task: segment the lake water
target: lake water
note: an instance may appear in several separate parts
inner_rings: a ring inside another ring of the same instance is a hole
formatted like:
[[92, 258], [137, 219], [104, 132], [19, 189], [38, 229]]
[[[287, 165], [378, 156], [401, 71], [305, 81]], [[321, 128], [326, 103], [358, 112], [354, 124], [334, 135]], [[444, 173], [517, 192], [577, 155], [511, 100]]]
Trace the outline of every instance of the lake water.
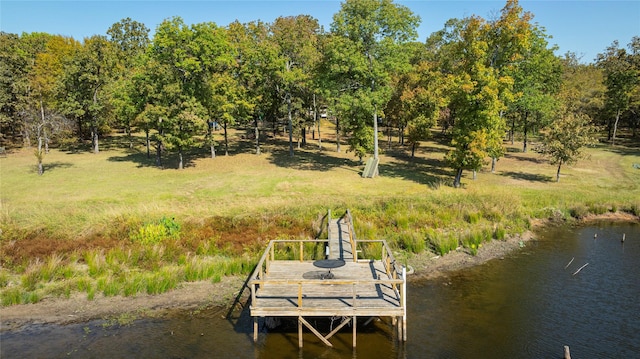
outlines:
[[[496, 259], [480, 266], [451, 273], [442, 278], [410, 283], [408, 290], [408, 342], [398, 345], [392, 329], [385, 321], [375, 321], [366, 327], [358, 328], [358, 348], [354, 351], [351, 347], [351, 329], [347, 327], [331, 339], [335, 348], [327, 348], [310, 333], [305, 333], [304, 348], [298, 349], [296, 323], [283, 323], [279, 330], [261, 335], [258, 345], [252, 342], [252, 320], [245, 312], [227, 320], [225, 311], [212, 309], [196, 313], [183, 313], [170, 318], [139, 320], [125, 326], [113, 326], [101, 321], [66, 326], [34, 325], [17, 332], [3, 333], [0, 339], [0, 358], [342, 358], [562, 358], [564, 345], [569, 345], [573, 358], [640, 358], [640, 224], [602, 224], [580, 228], [549, 228], [537, 234], [538, 241], [527, 242], [525, 248], [502, 259]], [[624, 233], [627, 239], [620, 243]]]

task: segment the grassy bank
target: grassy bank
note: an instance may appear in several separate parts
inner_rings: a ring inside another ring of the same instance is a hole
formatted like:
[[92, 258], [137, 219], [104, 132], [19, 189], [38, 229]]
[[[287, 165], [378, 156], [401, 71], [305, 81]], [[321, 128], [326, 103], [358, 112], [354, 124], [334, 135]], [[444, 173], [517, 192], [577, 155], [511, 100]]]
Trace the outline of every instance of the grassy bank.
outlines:
[[3, 305], [37, 301], [48, 296], [67, 296], [74, 291], [86, 292], [88, 297], [164, 292], [186, 281], [219, 280], [224, 275], [249, 273], [267, 240], [278, 238], [311, 238], [317, 235], [320, 220], [328, 208], [340, 214], [349, 207], [355, 216], [357, 238], [387, 238], [395, 249], [409, 253], [431, 251], [442, 254], [461, 245], [473, 255], [483, 242], [526, 231], [535, 218], [571, 219], [593, 214], [621, 211], [640, 214], [640, 171], [632, 166], [640, 161], [640, 148], [634, 143], [614, 147], [604, 146], [588, 150], [589, 158], [563, 170], [560, 183], [554, 182], [556, 168], [547, 164], [537, 153], [521, 153], [513, 146], [498, 163], [497, 172], [481, 171], [474, 181], [467, 172], [461, 189], [451, 188], [452, 174], [442, 163], [446, 148], [436, 141], [423, 144], [412, 161], [402, 148], [391, 148], [381, 156], [380, 177], [364, 180], [358, 175], [362, 168], [351, 153], [336, 153], [334, 144], [326, 141], [324, 151], [311, 144], [291, 158], [282, 143], [266, 144], [260, 157], [241, 147], [232, 148], [233, 155], [212, 159], [192, 153], [185, 170], [175, 170], [170, 156], [162, 170], [141, 149], [124, 150], [115, 145], [120, 138], [115, 137], [107, 141], [101, 153], [54, 150], [45, 157], [45, 175], [37, 176], [32, 149], [18, 150], [0, 159], [1, 212], [0, 289]]

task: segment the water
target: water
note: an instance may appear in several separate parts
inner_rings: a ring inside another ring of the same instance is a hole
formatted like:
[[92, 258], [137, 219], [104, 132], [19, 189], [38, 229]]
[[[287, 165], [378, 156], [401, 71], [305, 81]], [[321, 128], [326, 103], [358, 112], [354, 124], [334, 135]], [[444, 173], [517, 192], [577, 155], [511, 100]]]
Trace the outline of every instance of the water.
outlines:
[[[573, 358], [640, 358], [640, 224], [611, 225], [604, 224], [576, 229], [558, 228], [548, 229], [538, 234], [539, 241], [527, 243], [525, 248], [501, 260], [493, 260], [481, 266], [452, 273], [440, 279], [410, 283], [408, 290], [408, 342], [398, 346], [391, 327], [385, 321], [375, 321], [365, 328], [358, 328], [358, 348], [351, 350], [351, 329], [347, 327], [331, 339], [335, 348], [327, 348], [310, 333], [305, 333], [303, 350], [297, 348], [297, 326], [286, 322], [279, 331], [261, 335], [258, 345], [252, 343], [252, 320], [246, 313], [228, 320], [222, 310], [207, 310], [195, 314], [183, 313], [175, 317], [140, 320], [122, 327], [101, 321], [65, 326], [33, 325], [18, 332], [1, 333], [0, 358], [4, 358], [328, 358], [562, 358], [563, 345], [569, 345]], [[623, 245], [620, 241], [624, 232], [627, 237]], [[572, 274], [588, 263], [578, 274]]]
[[[413, 288], [408, 306], [415, 313], [414, 326], [409, 328], [408, 357], [416, 357], [413, 353], [421, 353], [427, 358], [551, 358], [562, 357], [564, 345], [569, 345], [573, 358], [640, 358], [640, 225], [603, 225], [578, 229], [555, 228], [539, 233], [539, 241], [528, 243], [525, 249], [503, 260], [491, 261], [485, 265], [454, 273], [444, 279], [421, 283]], [[626, 233], [626, 243], [621, 243], [622, 233]], [[576, 274], [577, 270], [586, 263], [590, 263]], [[415, 322], [426, 323], [417, 328]], [[573, 257], [573, 262], [565, 269]]]

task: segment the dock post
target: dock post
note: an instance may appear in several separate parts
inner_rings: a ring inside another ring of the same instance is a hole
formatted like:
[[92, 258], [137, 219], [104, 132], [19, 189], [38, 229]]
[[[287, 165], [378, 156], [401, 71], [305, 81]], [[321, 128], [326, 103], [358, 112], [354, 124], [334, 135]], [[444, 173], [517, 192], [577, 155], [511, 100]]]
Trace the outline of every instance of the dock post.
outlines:
[[407, 267], [403, 266], [402, 271], [402, 280], [403, 278], [402, 287], [402, 293], [401, 295], [403, 311], [403, 319], [402, 323], [403, 327], [403, 341], [407, 342], [407, 330], [406, 326], [407, 316], [407, 311], [406, 300], [407, 296], [406, 289], [407, 291], [406, 278], [406, 268]]
[[258, 317], [254, 317], [253, 330], [253, 337], [254, 343], [256, 343], [258, 339]]
[[357, 318], [354, 314], [353, 319], [352, 327], [353, 331], [353, 348], [356, 348], [356, 339], [357, 331], [356, 326], [357, 322]]
[[299, 316], [298, 319], [298, 340], [299, 348], [303, 348], [303, 328], [302, 317]]

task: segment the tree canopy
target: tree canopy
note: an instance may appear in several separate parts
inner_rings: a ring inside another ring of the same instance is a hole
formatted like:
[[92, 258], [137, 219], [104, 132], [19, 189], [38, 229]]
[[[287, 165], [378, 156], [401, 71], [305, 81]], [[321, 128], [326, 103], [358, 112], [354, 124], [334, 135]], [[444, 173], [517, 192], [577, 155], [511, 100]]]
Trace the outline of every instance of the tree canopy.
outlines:
[[[379, 126], [386, 126], [389, 148], [408, 152], [407, 157], [414, 158], [420, 142], [433, 137], [435, 128], [441, 130], [437, 140], [447, 147], [442, 163], [447, 165], [454, 187], [461, 187], [464, 171], [478, 172], [491, 160], [491, 172], [495, 172], [498, 159], [505, 155], [506, 142], [522, 141], [522, 152], [527, 152], [533, 141], [558, 166], [578, 160], [580, 149], [594, 141], [593, 130], [604, 125], [611, 145], [620, 136], [637, 136], [640, 114], [640, 37], [633, 37], [624, 49], [616, 39], [592, 64], [582, 64], [575, 54], [557, 56], [550, 36], [516, 0], [508, 0], [492, 20], [474, 15], [449, 21], [423, 41], [416, 39], [420, 17], [407, 7], [390, 0], [345, 0], [326, 31], [312, 15], [282, 16], [269, 23], [259, 20], [222, 26], [209, 22], [188, 24], [180, 17], [167, 18], [153, 31], [128, 17], [112, 25], [104, 35], [97, 34], [81, 40], [42, 33], [20, 34], [0, 33], [0, 141], [17, 146], [38, 146], [37, 156], [39, 165], [50, 144], [74, 141], [96, 153], [100, 152], [99, 139], [119, 131], [127, 135], [129, 149], [136, 149], [135, 133], [144, 133], [147, 157], [153, 147], [157, 166], [163, 166], [163, 158], [176, 155], [178, 168], [186, 167], [195, 156], [216, 157], [217, 136], [222, 136], [225, 156], [239, 149], [229, 137], [230, 128], [240, 132], [239, 140], [248, 140], [260, 155], [262, 143], [286, 134], [289, 156], [294, 156], [294, 138], [300, 147], [305, 146], [309, 128], [320, 143], [320, 123], [335, 130], [336, 151], [345, 143], [361, 162], [368, 156], [379, 157]], [[394, 133], [400, 145], [392, 147]]]

